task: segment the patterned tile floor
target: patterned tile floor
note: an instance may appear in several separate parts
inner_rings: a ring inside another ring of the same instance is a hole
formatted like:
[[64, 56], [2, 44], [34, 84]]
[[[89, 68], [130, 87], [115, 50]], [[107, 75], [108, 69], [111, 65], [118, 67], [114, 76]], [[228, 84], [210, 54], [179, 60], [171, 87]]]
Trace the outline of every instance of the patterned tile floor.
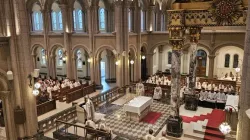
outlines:
[[125, 117], [125, 113], [122, 108], [119, 109], [113, 113], [105, 117], [106, 121], [106, 125], [112, 129], [113, 133], [124, 138], [120, 138], [118, 137], [115, 139], [121, 139], [127, 138], [130, 140], [134, 140], [143, 139], [143, 137], [147, 134], [149, 129], [153, 129], [154, 131], [154, 135], [156, 136], [164, 126], [168, 117], [170, 114], [171, 109], [169, 105], [160, 103], [154, 101], [154, 102], [151, 106], [151, 111], [157, 112], [161, 112], [163, 114], [162, 115], [157, 121], [154, 125], [143, 122], [130, 121]]

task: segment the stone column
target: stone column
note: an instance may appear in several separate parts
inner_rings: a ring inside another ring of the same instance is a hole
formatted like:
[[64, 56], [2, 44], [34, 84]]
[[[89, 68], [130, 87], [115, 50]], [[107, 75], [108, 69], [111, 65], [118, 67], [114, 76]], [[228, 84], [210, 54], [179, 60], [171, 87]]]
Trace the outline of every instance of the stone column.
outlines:
[[153, 31], [153, 27], [154, 17], [154, 13], [155, 5], [152, 3], [151, 3], [148, 9], [147, 14], [146, 20], [147, 20], [146, 26], [147, 28], [146, 27], [147, 31], [151, 31], [149, 32]]
[[146, 61], [147, 75], [153, 75], [154, 74], [153, 71], [153, 55], [155, 54], [151, 53], [148, 53], [146, 57]]
[[37, 63], [36, 59], [37, 55], [36, 54], [32, 54], [32, 55], [33, 68], [35, 68], [37, 67], [36, 63], [37, 65], [36, 61]]
[[77, 61], [76, 63], [77, 58], [78, 57], [74, 56], [71, 58], [71, 62], [68, 63], [72, 63], [72, 67], [73, 65], [72, 69], [73, 71], [72, 70], [73, 74], [73, 78], [75, 79], [78, 79], [77, 64]]
[[169, 28], [169, 42], [172, 46], [172, 52], [171, 71], [171, 104], [173, 108], [173, 113], [177, 116], [179, 117], [179, 110], [180, 104], [179, 99], [180, 101], [180, 96], [181, 80], [181, 76], [180, 72], [181, 68], [181, 50], [183, 46], [184, 42], [184, 35], [185, 31], [184, 27], [171, 27], [173, 28]]
[[44, 38], [44, 44], [45, 44], [44, 48], [46, 48], [46, 56], [47, 72], [47, 76], [53, 76], [51, 75], [50, 66], [51, 68], [50, 63], [50, 59], [48, 59], [49, 57], [48, 58], [49, 54], [49, 39], [48, 35], [50, 28], [50, 20], [51, 22], [50, 18], [51, 19], [50, 17], [51, 13], [50, 15], [51, 11], [49, 10], [43, 10], [43, 22]]
[[137, 44], [137, 52], [135, 60], [135, 77], [134, 81], [139, 81], [140, 78], [141, 80], [141, 28], [140, 26], [142, 21], [141, 20], [141, 16], [140, 12], [141, 10], [139, 6], [138, 8], [138, 4], [135, 8], [134, 17], [134, 30], [137, 34], [137, 41], [138, 39], [136, 46]]
[[70, 62], [72, 57], [71, 56], [71, 50], [72, 52], [69, 39], [69, 29], [68, 22], [69, 24], [68, 17], [68, 9], [67, 5], [63, 4], [61, 4], [60, 6], [62, 13], [63, 23], [63, 27], [64, 33], [63, 31], [64, 37], [64, 47], [66, 51], [66, 68], [67, 78], [73, 79], [73, 75], [74, 75], [72, 71], [72, 63]]
[[[159, 59], [158, 70], [163, 71], [162, 68], [162, 58], [163, 60], [162, 56], [163, 50], [163, 46], [159, 46], [158, 50], [159, 52]], [[154, 67], [152, 66], [150, 65], [150, 67]]]
[[201, 29], [200, 27], [190, 27], [189, 30], [190, 36], [190, 40], [191, 46], [190, 44], [191, 50], [190, 60], [189, 67], [189, 81], [188, 86], [190, 89], [191, 94], [195, 93], [196, 77], [196, 64], [197, 48], [198, 40], [200, 39], [200, 35]]
[[214, 72], [214, 61], [216, 56], [214, 55], [210, 55], [208, 56], [209, 60], [209, 65], [208, 78], [211, 79], [213, 78]]
[[50, 76], [53, 78], [57, 77], [56, 76], [56, 61], [55, 63], [56, 59], [56, 56], [52, 54], [51, 53], [50, 59], [49, 63], [50, 61], [50, 71], [49, 69], [50, 73]]
[[[30, 49], [30, 41], [29, 36], [30, 38], [29, 30], [30, 28], [28, 22], [29, 22], [27, 16], [29, 15], [27, 12], [27, 8], [24, 0], [17, 0], [19, 1], [12, 0], [8, 0], [6, 7], [9, 9], [11, 20], [9, 21], [11, 26], [10, 29], [11, 34], [10, 38], [10, 42], [11, 66], [13, 72], [14, 82], [14, 91], [13, 96], [12, 94], [8, 103], [13, 105], [13, 108], [19, 107], [25, 110], [26, 123], [20, 125], [16, 124], [13, 129], [13, 134], [17, 133], [17, 137], [31, 136], [37, 133], [38, 125], [37, 118], [36, 101], [36, 97], [32, 93], [32, 88], [29, 87], [29, 82], [28, 75], [32, 73], [35, 70], [31, 67], [32, 61], [30, 55], [31, 54]], [[14, 110], [10, 111], [13, 112]], [[13, 138], [16, 139], [18, 138]]]
[[13, 94], [12, 92], [8, 91], [0, 91], [0, 96], [2, 101], [3, 107], [4, 120], [5, 124], [6, 136], [7, 140], [12, 140], [16, 139], [17, 136], [16, 131], [14, 120], [14, 116], [13, 111], [14, 109], [11, 103], [11, 94]]
[[[244, 59], [243, 57], [243, 61], [242, 72], [241, 83], [242, 83], [241, 87], [239, 103], [239, 121], [237, 131], [237, 140], [249, 140], [250, 138], [250, 132], [249, 134], [250, 126], [250, 120], [246, 114], [246, 110], [250, 109], [250, 85], [249, 87], [250, 79], [250, 47], [249, 49], [250, 43], [250, 23], [249, 25], [250, 19], [250, 9], [248, 9], [248, 14], [246, 24], [247, 24], [245, 38]], [[248, 7], [250, 7], [250, 0], [248, 0]]]

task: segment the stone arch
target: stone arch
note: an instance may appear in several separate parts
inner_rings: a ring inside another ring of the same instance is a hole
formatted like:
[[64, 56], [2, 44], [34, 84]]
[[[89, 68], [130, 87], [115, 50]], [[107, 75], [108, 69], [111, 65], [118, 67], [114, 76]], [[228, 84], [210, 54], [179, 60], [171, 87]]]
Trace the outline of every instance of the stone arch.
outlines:
[[153, 52], [155, 48], [156, 48], [161, 45], [170, 45], [168, 42], [164, 41], [162, 42], [161, 42], [154, 44], [152, 48], [151, 47], [150, 52]]
[[129, 49], [132, 49], [136, 55], [137, 51], [136, 46], [132, 44], [130, 44], [129, 47]]
[[55, 52], [57, 48], [60, 48], [65, 49], [62, 44], [60, 44], [56, 43], [58, 44], [53, 44], [52, 47], [49, 48], [51, 48], [49, 52], [50, 52], [50, 56], [56, 55], [55, 54]]
[[44, 8], [41, 4], [39, 0], [28, 0], [26, 3], [26, 7], [27, 7], [29, 14], [32, 10], [34, 2], [35, 3], [37, 3], [41, 8], [42, 10]]
[[[199, 43], [196, 45], [200, 48], [204, 49], [204, 50], [209, 54], [207, 55], [212, 54], [212, 52], [209, 46], [206, 45], [201, 43]], [[187, 50], [190, 46], [192, 44], [189, 43], [184, 45], [183, 50]]]
[[243, 50], [244, 50], [244, 46], [240, 44], [235, 43], [231, 42], [233, 43], [225, 43], [217, 45], [211, 52], [211, 54], [214, 54], [220, 49], [227, 46], [234, 46], [242, 49]]
[[78, 44], [74, 46], [73, 45], [72, 51], [73, 49], [73, 55], [71, 56], [75, 56], [75, 54], [78, 49], [82, 49], [86, 51], [89, 57], [91, 54], [91, 52], [88, 47], [82, 44]]
[[102, 52], [102, 51], [106, 50], [106, 49], [111, 51], [115, 56], [116, 58], [118, 54], [115, 54], [114, 51], [117, 53], [116, 49], [112, 46], [108, 45], [103, 45], [99, 47], [95, 52], [95, 58], [97, 58], [98, 59], [100, 55]]
[[10, 89], [10, 85], [7, 79], [7, 74], [4, 70], [0, 69], [0, 87], [1, 91], [9, 91]]
[[148, 51], [148, 44], [145, 42], [144, 41], [140, 47], [140, 52], [142, 48], [144, 48], [146, 52], [145, 52], [147, 55]]
[[63, 3], [61, 1], [63, 0], [46, 0], [45, 4], [44, 5], [44, 9], [49, 10], [50, 10], [53, 3], [55, 2], [60, 5], [61, 4]]
[[44, 49], [45, 50], [46, 50], [42, 44], [37, 44], [39, 43], [35, 44], [31, 47], [31, 54], [34, 55], [36, 54], [37, 50], [39, 47]]

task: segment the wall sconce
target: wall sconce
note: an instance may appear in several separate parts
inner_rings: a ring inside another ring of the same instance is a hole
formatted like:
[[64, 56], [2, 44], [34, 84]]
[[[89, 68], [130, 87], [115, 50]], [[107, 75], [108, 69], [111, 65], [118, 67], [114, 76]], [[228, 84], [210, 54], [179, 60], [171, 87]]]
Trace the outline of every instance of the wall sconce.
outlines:
[[65, 55], [62, 59], [64, 64], [66, 63], [66, 57]]
[[130, 63], [132, 66], [134, 64], [134, 60], [131, 60]]
[[8, 81], [13, 80], [13, 72], [11, 71], [7, 71], [7, 79], [10, 80]]
[[92, 62], [92, 58], [88, 58], [87, 61], [88, 63]]
[[[32, 88], [33, 84], [32, 83], [33, 81], [34, 83], [39, 76], [39, 71], [41, 70], [37, 69], [34, 69], [34, 72], [33, 73], [28, 75], [29, 81], [30, 79], [29, 87]], [[41, 84], [37, 82], [34, 84], [34, 90], [33, 88], [32, 94], [36, 96], [39, 94], [39, 90], [38, 90], [41, 86]]]
[[142, 55], [141, 58], [142, 59], [144, 60], [146, 57], [145, 55]]
[[118, 59], [115, 63], [115, 65], [119, 65], [120, 61]]

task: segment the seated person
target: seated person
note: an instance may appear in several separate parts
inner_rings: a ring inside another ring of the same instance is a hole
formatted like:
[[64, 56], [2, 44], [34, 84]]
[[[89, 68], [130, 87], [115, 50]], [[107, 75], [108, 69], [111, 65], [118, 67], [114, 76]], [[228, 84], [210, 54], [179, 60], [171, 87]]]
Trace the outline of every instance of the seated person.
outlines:
[[208, 92], [203, 88], [200, 92], [200, 96], [199, 100], [202, 101], [207, 100]]
[[210, 84], [208, 84], [207, 89], [210, 91], [212, 89], [212, 85]]
[[200, 89], [203, 87], [201, 87], [201, 83], [199, 81], [197, 84], [197, 87], [195, 88]]
[[151, 129], [150, 128], [149, 132], [150, 133], [145, 136], [145, 140], [155, 140], [155, 136], [153, 136], [153, 130]]
[[220, 93], [219, 91], [216, 95], [217, 107], [219, 109], [224, 109], [226, 101], [226, 96], [222, 89], [221, 88]]
[[209, 93], [208, 91], [208, 95], [206, 100], [205, 107], [214, 108], [215, 108], [216, 97], [215, 99], [216, 92], [212, 89]]
[[162, 90], [160, 86], [158, 84], [156, 88], [155, 86], [154, 92], [153, 99], [160, 100], [162, 96]]

